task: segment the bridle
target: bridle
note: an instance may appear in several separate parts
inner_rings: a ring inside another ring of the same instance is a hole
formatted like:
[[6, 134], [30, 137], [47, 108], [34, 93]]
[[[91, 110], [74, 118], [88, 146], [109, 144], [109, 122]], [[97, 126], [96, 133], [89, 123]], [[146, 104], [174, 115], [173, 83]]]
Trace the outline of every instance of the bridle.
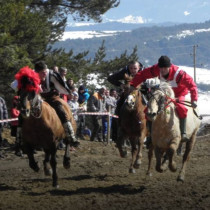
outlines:
[[[124, 104], [128, 104], [128, 105], [131, 109], [135, 109], [134, 108], [136, 104], [136, 100], [137, 96], [136, 95], [133, 90], [126, 98]], [[139, 95], [139, 90], [138, 93]]]
[[[35, 118], [40, 118], [42, 114], [42, 103], [43, 101], [40, 95], [35, 93], [36, 92], [23, 92], [20, 96], [20, 109], [21, 113], [27, 116], [27, 117], [31, 116]], [[27, 103], [30, 107], [27, 108]]]
[[148, 96], [149, 100], [148, 100], [149, 102], [152, 98], [153, 99], [156, 101], [158, 108], [157, 114], [161, 113], [162, 112], [168, 108], [173, 101], [173, 99], [166, 94], [161, 88], [157, 88], [154, 90], [158, 90], [163, 93], [163, 96], [162, 94], [158, 100], [155, 96], [160, 94], [156, 93], [150, 92]]
[[30, 112], [33, 117], [36, 118], [40, 118], [42, 114], [42, 103], [43, 101], [40, 95], [38, 94], [36, 94], [34, 98], [30, 100], [29, 100], [31, 107], [31, 112]]

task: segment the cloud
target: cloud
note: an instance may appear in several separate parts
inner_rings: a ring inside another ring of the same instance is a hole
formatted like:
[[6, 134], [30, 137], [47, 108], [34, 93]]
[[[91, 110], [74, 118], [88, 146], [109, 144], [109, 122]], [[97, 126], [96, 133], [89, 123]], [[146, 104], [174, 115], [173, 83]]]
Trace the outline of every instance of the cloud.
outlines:
[[137, 16], [135, 17], [131, 15], [129, 15], [120, 19], [114, 19], [116, 20], [112, 19], [106, 19], [107, 22], [111, 21], [109, 22], [117, 21], [115, 22], [130, 23], [139, 23], [141, 24], [147, 22], [147, 21], [140, 16]]
[[68, 21], [68, 26], [78, 27], [82, 26], [86, 26], [95, 25], [95, 23], [91, 22], [78, 22], [70, 23], [72, 22], [69, 23]]
[[184, 11], [184, 15], [186, 16], [190, 15], [190, 12], [186, 11]]

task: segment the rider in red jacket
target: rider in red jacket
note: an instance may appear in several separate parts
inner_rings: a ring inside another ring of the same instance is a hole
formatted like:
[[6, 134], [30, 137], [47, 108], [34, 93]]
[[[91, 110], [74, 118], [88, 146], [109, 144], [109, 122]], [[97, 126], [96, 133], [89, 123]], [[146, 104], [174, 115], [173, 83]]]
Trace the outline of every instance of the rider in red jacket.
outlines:
[[[158, 61], [158, 63], [148, 68], [146, 68], [142, 71], [138, 72], [134, 78], [131, 82], [132, 86], [136, 87], [147, 79], [155, 77], [159, 77], [160, 81], [164, 81], [170, 83], [174, 91], [175, 95], [177, 101], [183, 101], [185, 100], [185, 96], [190, 92], [191, 96], [191, 103], [193, 108], [197, 108], [197, 102], [198, 98], [197, 87], [193, 80], [191, 76], [189, 76], [186, 72], [182, 70], [177, 66], [173, 65], [170, 60], [169, 57], [165, 56], [161, 56]], [[184, 140], [186, 140], [186, 126], [187, 108], [183, 106], [185, 105], [179, 104], [178, 103], [179, 108], [183, 111], [178, 113], [180, 120], [180, 128], [183, 141]]]

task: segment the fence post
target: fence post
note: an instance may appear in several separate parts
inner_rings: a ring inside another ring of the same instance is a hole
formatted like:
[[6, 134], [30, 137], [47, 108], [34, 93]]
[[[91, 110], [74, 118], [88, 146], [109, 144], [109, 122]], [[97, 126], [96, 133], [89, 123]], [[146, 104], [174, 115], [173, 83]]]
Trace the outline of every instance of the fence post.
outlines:
[[110, 114], [111, 110], [111, 106], [109, 104], [108, 109], [108, 114], [109, 112], [107, 123], [107, 143], [110, 143], [110, 118], [111, 118]]

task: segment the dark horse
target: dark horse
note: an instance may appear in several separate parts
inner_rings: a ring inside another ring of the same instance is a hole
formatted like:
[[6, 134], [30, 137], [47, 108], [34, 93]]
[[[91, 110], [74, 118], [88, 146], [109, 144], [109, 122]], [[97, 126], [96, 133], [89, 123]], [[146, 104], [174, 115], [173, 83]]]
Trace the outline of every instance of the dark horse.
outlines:
[[[56, 161], [56, 153], [58, 144], [61, 139], [65, 138], [65, 134], [64, 129], [58, 116], [55, 111], [47, 102], [43, 101], [39, 93], [32, 88], [27, 88], [27, 86], [33, 86], [33, 79], [25, 75], [17, 81], [21, 83], [21, 87], [23, 87], [19, 90], [20, 98], [20, 106], [21, 116], [23, 117], [22, 132], [23, 146], [27, 155], [29, 159], [29, 165], [34, 171], [38, 172], [40, 168], [34, 157], [33, 150], [34, 148], [38, 147], [43, 149], [45, 153], [45, 158], [43, 162], [45, 175], [52, 175], [53, 181], [53, 186], [58, 188], [58, 179], [56, 169], [57, 162]], [[74, 130], [76, 130], [76, 124], [69, 108], [68, 104], [61, 99], [57, 96], [56, 100], [60, 100], [73, 126]], [[70, 168], [70, 146], [66, 140], [66, 147], [63, 162], [63, 166], [66, 168]]]
[[133, 168], [139, 168], [139, 167], [141, 163], [143, 144], [147, 133], [146, 123], [144, 111], [145, 107], [142, 102], [142, 97], [141, 92], [137, 89], [133, 89], [130, 85], [129, 81], [130, 82], [132, 78], [127, 75], [125, 75], [125, 82], [126, 80], [125, 88], [124, 92], [126, 99], [120, 110], [118, 128], [118, 135], [117, 146], [119, 150], [121, 157], [125, 157], [127, 153], [126, 147], [124, 145], [125, 140], [128, 138], [131, 144], [132, 158], [131, 164], [129, 170], [130, 173], [135, 173], [135, 169]]

